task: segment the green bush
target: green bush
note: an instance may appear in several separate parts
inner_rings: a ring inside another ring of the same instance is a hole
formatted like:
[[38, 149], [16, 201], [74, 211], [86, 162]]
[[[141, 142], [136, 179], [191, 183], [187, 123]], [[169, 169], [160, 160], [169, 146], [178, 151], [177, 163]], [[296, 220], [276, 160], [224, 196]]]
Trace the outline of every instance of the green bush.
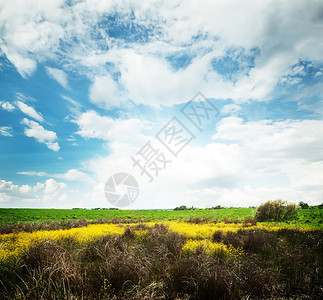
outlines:
[[284, 221], [294, 219], [297, 217], [297, 211], [300, 207], [297, 205], [293, 203], [289, 203], [285, 201], [281, 200], [276, 200], [272, 201], [268, 201], [262, 204], [257, 208], [255, 218], [259, 221]]
[[303, 202], [302, 200], [299, 204], [299, 206], [303, 209], [308, 209], [309, 207], [309, 205], [308, 204]]
[[189, 208], [188, 208], [184, 205], [180, 205], [182, 206], [176, 207], [174, 208], [175, 212], [177, 210], [189, 210]]

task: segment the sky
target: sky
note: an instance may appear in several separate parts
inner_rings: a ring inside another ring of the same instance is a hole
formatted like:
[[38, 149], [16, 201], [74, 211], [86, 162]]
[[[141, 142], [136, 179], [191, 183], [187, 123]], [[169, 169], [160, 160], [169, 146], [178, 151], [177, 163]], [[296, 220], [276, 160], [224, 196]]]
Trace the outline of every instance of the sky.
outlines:
[[[116, 195], [123, 193], [131, 198], [124, 208], [135, 209], [172, 208], [182, 205], [205, 208], [218, 205], [243, 207], [256, 206], [267, 200], [281, 199], [297, 203], [303, 201], [311, 205], [321, 204], [323, 200], [323, 2], [314, 0], [276, 1], [191, 0], [147, 1], [139, 0], [109, 1], [93, 0], [9, 0], [0, 0], [0, 207], [61, 208], [120, 207], [111, 198], [109, 182], [113, 177], [117, 186]], [[129, 185], [119, 184], [116, 180], [125, 176], [138, 184], [139, 192], [134, 198], [129, 196]]]

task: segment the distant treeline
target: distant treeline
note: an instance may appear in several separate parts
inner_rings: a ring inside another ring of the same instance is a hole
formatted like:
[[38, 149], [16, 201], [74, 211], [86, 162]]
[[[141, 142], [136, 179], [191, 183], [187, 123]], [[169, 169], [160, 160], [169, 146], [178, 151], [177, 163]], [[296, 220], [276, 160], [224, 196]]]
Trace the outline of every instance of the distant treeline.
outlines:
[[[311, 206], [308, 204], [301, 201], [298, 205], [302, 208], [300, 209], [314, 209], [318, 208], [319, 209], [323, 209], [323, 203], [319, 205], [315, 205]], [[74, 210], [119, 210], [119, 208], [76, 208], [71, 208]], [[198, 209], [199, 210], [203, 208], [189, 207], [185, 206], [187, 205], [182, 205], [174, 208], [175, 211], [184, 210], [194, 210]], [[219, 209], [234, 208], [238, 208], [236, 207], [226, 207], [219, 205], [216, 206], [204, 209]], [[256, 208], [256, 206], [249, 206], [249, 208]]]

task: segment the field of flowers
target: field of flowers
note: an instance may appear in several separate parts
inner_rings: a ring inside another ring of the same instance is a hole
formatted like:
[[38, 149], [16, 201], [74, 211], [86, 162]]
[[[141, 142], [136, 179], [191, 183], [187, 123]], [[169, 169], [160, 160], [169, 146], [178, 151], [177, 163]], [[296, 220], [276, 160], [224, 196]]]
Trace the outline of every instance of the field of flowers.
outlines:
[[243, 222], [218, 221], [196, 218], [185, 222], [179, 221], [89, 224], [85, 219], [62, 225], [83, 227], [65, 229], [43, 230], [39, 227], [26, 227], [30, 232], [20, 230], [0, 235], [0, 299], [74, 299], [178, 299], [318, 299], [322, 296], [323, 234], [322, 230], [289, 226], [276, 226], [265, 223], [258, 223], [252, 219], [247, 219]]
[[[124, 234], [127, 227], [132, 228], [138, 228], [138, 223], [130, 223], [128, 224], [100, 224], [90, 225], [80, 228], [75, 228], [64, 230], [55, 230], [37, 231], [29, 233], [23, 232], [4, 234], [0, 235], [0, 261], [4, 261], [8, 259], [17, 257], [26, 251], [30, 247], [37, 243], [49, 240], [57, 241], [59, 242], [70, 237], [75, 242], [81, 244], [92, 242], [103, 236], [108, 235], [114, 236]], [[184, 252], [191, 252], [200, 248], [204, 248], [207, 253], [218, 251], [220, 248], [222, 252], [230, 252], [224, 244], [214, 243], [210, 241], [216, 232], [220, 232], [224, 234], [231, 233], [236, 233], [239, 231], [251, 231], [255, 230], [272, 231], [276, 231], [284, 229], [286, 227], [264, 225], [259, 223], [255, 225], [247, 223], [206, 222], [197, 224], [179, 221], [168, 221], [164, 222], [143, 222], [139, 228], [150, 228], [161, 224], [167, 227], [170, 231], [178, 234], [188, 240], [183, 248]], [[136, 235], [141, 236], [147, 234], [147, 229], [146, 231], [135, 229], [133, 231]], [[312, 229], [305, 228], [297, 230], [304, 231], [309, 231]], [[297, 229], [289, 226], [287, 230], [292, 230]], [[231, 249], [231, 253], [236, 251]]]

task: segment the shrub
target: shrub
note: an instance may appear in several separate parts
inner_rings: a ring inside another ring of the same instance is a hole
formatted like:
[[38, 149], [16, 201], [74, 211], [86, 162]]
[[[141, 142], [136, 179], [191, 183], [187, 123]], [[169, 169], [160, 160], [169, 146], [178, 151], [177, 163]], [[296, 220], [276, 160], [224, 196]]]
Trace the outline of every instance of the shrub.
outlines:
[[297, 211], [300, 207], [297, 205], [293, 203], [289, 203], [285, 201], [279, 200], [276, 200], [272, 201], [268, 201], [260, 205], [257, 209], [255, 217], [258, 221], [284, 221], [293, 219], [297, 217]]
[[174, 208], [175, 212], [177, 210], [188, 210], [188, 208], [184, 205], [180, 205], [182, 206], [176, 207]]
[[309, 207], [309, 205], [308, 204], [303, 202], [302, 200], [299, 204], [299, 206], [303, 209], [308, 209]]

